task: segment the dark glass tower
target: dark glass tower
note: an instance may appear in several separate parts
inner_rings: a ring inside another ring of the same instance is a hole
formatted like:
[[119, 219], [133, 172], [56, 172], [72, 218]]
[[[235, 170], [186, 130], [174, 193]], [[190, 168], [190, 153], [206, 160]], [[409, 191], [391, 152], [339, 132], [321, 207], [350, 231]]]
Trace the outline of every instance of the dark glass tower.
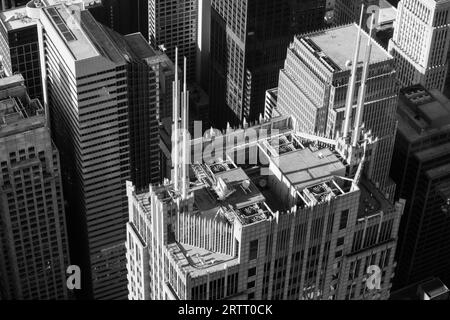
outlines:
[[279, 71], [282, 67], [286, 56], [287, 47], [292, 40], [294, 34], [320, 28], [323, 23], [325, 11], [325, 1], [309, 0], [302, 1], [282, 0], [245, 0], [241, 1], [223, 0], [212, 0], [211, 19], [211, 70], [210, 93], [213, 119], [218, 127], [223, 127], [227, 121], [232, 123], [241, 122], [245, 118], [250, 121], [257, 119], [264, 110], [265, 91], [277, 86]]
[[394, 288], [398, 289], [430, 277], [439, 277], [445, 283], [449, 283], [450, 257], [450, 113], [449, 100], [436, 90], [426, 90], [422, 85], [415, 85], [401, 90], [398, 114], [398, 131], [395, 143], [395, 149], [392, 164], [391, 175], [398, 186], [397, 192], [398, 196], [407, 200], [400, 227], [397, 260], [398, 264], [394, 281]]

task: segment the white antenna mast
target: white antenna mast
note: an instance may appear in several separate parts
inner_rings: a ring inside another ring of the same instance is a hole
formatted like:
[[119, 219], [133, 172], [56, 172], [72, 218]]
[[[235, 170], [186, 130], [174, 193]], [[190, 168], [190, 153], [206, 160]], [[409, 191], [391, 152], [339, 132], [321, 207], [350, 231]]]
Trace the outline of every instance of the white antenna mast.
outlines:
[[372, 37], [375, 21], [375, 16], [376, 15], [372, 14], [371, 19], [370, 29], [370, 33], [368, 39], [365, 60], [361, 82], [361, 86], [359, 94], [358, 99], [357, 111], [354, 125], [353, 140], [353, 146], [356, 147], [360, 137], [361, 127], [364, 111], [364, 105], [366, 94], [367, 80], [369, 72], [371, 54], [372, 50]]
[[353, 99], [355, 91], [355, 87], [357, 74], [358, 61], [360, 49], [361, 38], [362, 24], [365, 6], [362, 3], [360, 22], [358, 27], [358, 31], [354, 56], [352, 67], [351, 76], [349, 82], [349, 86], [346, 104], [345, 117], [344, 127], [343, 134], [344, 139], [348, 138], [349, 131], [353, 104]]
[[184, 77], [182, 107], [183, 105], [183, 116], [182, 120], [183, 132], [183, 140], [182, 163], [182, 199], [187, 199], [187, 190], [189, 186], [189, 170], [189, 162], [190, 146], [190, 142], [188, 138], [189, 132], [189, 93], [187, 90], [187, 59], [188, 58], [184, 57]]
[[179, 144], [179, 91], [178, 68], [178, 49], [176, 46], [175, 51], [175, 80], [173, 84], [173, 120], [174, 124], [173, 141], [173, 150], [172, 161], [174, 168], [174, 178], [173, 176], [174, 184], [174, 188], [177, 192], [179, 189]]

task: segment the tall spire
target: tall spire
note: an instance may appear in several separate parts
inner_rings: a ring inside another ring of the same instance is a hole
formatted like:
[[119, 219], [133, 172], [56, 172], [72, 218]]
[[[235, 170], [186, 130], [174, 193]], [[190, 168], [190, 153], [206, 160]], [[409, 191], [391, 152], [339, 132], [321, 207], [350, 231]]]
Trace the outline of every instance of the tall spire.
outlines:
[[179, 189], [179, 153], [180, 155], [179, 148], [179, 91], [178, 68], [178, 49], [176, 46], [175, 51], [175, 80], [173, 84], [173, 124], [174, 122], [172, 135], [173, 145], [172, 149], [173, 151], [172, 158], [172, 162], [174, 169], [174, 177], [173, 175], [174, 188], [177, 192]]
[[189, 186], [189, 177], [190, 139], [188, 138], [189, 132], [189, 93], [187, 89], [187, 59], [188, 58], [184, 57], [184, 70], [182, 107], [183, 117], [182, 115], [183, 137], [182, 164], [182, 199], [186, 199]]
[[356, 147], [360, 137], [361, 128], [364, 111], [364, 106], [366, 94], [367, 80], [369, 72], [371, 54], [372, 50], [372, 37], [375, 21], [375, 16], [376, 15], [372, 14], [370, 28], [370, 32], [367, 45], [364, 65], [362, 77], [361, 82], [361, 86], [358, 98], [357, 110], [354, 124], [353, 139], [353, 146]]
[[344, 139], [348, 138], [350, 126], [353, 104], [353, 99], [355, 92], [357, 73], [358, 61], [360, 50], [361, 37], [363, 17], [365, 8], [364, 4], [362, 4], [360, 20], [358, 28], [358, 32], [357, 36], [354, 56], [352, 66], [351, 76], [349, 82], [349, 86], [346, 104], [345, 117], [344, 127], [343, 131], [343, 135]]

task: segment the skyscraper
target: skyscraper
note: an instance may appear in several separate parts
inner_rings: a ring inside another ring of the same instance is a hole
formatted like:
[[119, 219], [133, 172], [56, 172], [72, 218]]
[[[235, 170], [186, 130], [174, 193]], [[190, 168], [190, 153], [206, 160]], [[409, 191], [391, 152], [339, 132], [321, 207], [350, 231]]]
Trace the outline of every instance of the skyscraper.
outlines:
[[140, 34], [122, 36], [96, 22], [89, 12], [81, 9], [77, 3], [62, 3], [49, 0], [27, 8], [30, 15], [39, 18], [42, 25], [41, 57], [45, 57], [46, 103], [50, 112], [53, 135], [61, 153], [63, 174], [68, 203], [68, 222], [74, 263], [80, 265], [83, 271], [82, 296], [100, 299], [117, 299], [126, 298], [126, 277], [124, 244], [127, 207], [125, 181], [132, 179], [139, 187], [159, 180], [158, 133], [157, 113], [158, 109], [158, 63], [153, 61], [156, 54]]
[[401, 90], [400, 101], [398, 112], [398, 130], [395, 146], [391, 174], [398, 186], [397, 196], [407, 200], [404, 216], [401, 223], [398, 251], [398, 265], [394, 285], [398, 289], [430, 277], [440, 277], [444, 283], [449, 283], [450, 279], [448, 272], [450, 268], [450, 101], [436, 89], [428, 91], [422, 85], [416, 85]]
[[233, 1], [228, 0], [213, 0], [211, 14], [211, 41], [210, 82], [211, 112], [218, 127], [225, 127], [227, 121], [233, 123], [242, 122], [245, 117], [249, 121], [255, 121], [264, 111], [265, 91], [277, 86], [279, 73], [286, 56], [286, 50], [292, 40], [294, 34], [319, 29], [323, 24], [325, 12], [325, 1], [315, 1], [263, 0]]
[[156, 47], [163, 46], [168, 57], [173, 61], [175, 60], [175, 48], [177, 47], [181, 56], [186, 56], [189, 62], [188, 69], [188, 80], [193, 81], [196, 77], [197, 52], [198, 48], [198, 32], [199, 14], [199, 0], [187, 0], [183, 1], [171, 0], [148, 0], [148, 15], [149, 39], [152, 45]]
[[43, 92], [41, 68], [41, 60], [39, 48], [38, 29], [38, 21], [28, 16], [27, 11], [25, 7], [21, 7], [1, 12], [0, 13], [0, 53], [2, 57], [2, 64], [7, 74], [11, 75], [17, 73], [21, 73], [25, 80], [26, 87], [31, 98], [37, 98], [43, 101]]
[[89, 10], [97, 21], [123, 35], [139, 32], [148, 40], [148, 21], [147, 4], [148, 0], [97, 0], [96, 3], [92, 0], [87, 3], [94, 3], [93, 5], [87, 5]]
[[66, 285], [66, 270], [69, 265], [68, 243], [59, 157], [59, 154], [50, 136], [50, 132], [44, 110], [39, 100], [29, 98], [21, 74], [0, 79], [0, 160], [1, 164], [0, 189], [0, 278], [0, 296], [6, 299], [31, 300], [40, 299], [44, 300], [67, 299], [69, 294]]
[[[147, 192], [137, 192], [131, 182], [127, 183], [129, 206], [129, 222], [127, 226], [127, 260], [129, 299], [184, 299], [205, 300], [228, 299], [315, 299], [388, 299], [395, 264], [394, 258], [398, 228], [404, 205], [401, 201], [394, 205], [368, 180], [363, 172], [364, 165], [376, 152], [377, 141], [358, 122], [353, 128], [354, 132], [362, 133], [362, 139], [352, 144], [341, 138], [334, 140], [306, 134], [293, 129], [291, 117], [281, 116], [245, 129], [234, 130], [229, 127], [225, 136], [211, 130], [205, 137], [191, 140], [186, 133], [189, 105], [183, 102], [188, 94], [185, 85], [182, 93], [180, 81], [175, 81], [172, 155], [173, 172], [171, 181], [159, 186], [151, 186]], [[372, 268], [378, 269], [379, 287], [374, 291], [364, 280]], [[254, 152], [256, 163], [245, 162], [245, 154], [251, 159]], [[205, 159], [206, 149], [211, 151], [211, 159]], [[357, 108], [361, 113], [363, 104], [359, 103]]]
[[450, 40], [450, 18], [449, 14], [450, 10], [450, 2], [438, 0], [403, 0], [398, 3], [398, 15], [395, 24], [394, 35], [389, 44], [389, 50], [396, 60], [397, 77], [403, 87], [421, 83], [426, 89], [436, 89], [443, 91], [446, 79], [448, 68], [448, 60]]
[[[372, 181], [393, 197], [394, 187], [388, 176], [394, 144], [396, 125], [395, 116], [398, 98], [396, 82], [394, 59], [364, 31], [359, 29], [355, 23], [318, 32], [297, 36], [289, 48], [284, 68], [280, 73], [277, 107], [280, 113], [293, 116], [296, 122], [296, 128], [302, 132], [315, 133], [330, 137], [335, 137], [345, 130], [345, 116], [348, 109], [351, 115], [350, 120], [356, 121], [356, 107], [358, 99], [362, 98], [364, 102], [364, 112], [362, 121], [367, 129], [372, 131], [373, 136], [380, 140], [377, 146], [377, 151], [371, 163], [366, 165], [368, 175]], [[354, 71], [356, 84], [360, 84], [363, 77], [363, 67], [370, 51], [370, 56], [364, 96], [351, 85]], [[358, 55], [354, 56], [355, 48], [359, 48]], [[355, 56], [357, 61], [356, 68], [353, 68]], [[356, 41], [358, 45], [354, 44], [360, 33], [361, 39]]]
[[[357, 186], [345, 179], [346, 166], [332, 147], [319, 147], [290, 130], [286, 117], [249, 129], [278, 128], [284, 133], [276, 137], [281, 141], [278, 149], [268, 147], [274, 158], [268, 159], [272, 175], [262, 177], [253, 166], [239, 166], [230, 158], [218, 157], [215, 162], [191, 165], [190, 185], [186, 199], [180, 199], [173, 182], [167, 185], [150, 187], [148, 192], [138, 193], [129, 183], [130, 219], [128, 226], [127, 254], [129, 282], [129, 299], [198, 299], [202, 300], [229, 299], [365, 299], [369, 291], [364, 281], [368, 266], [380, 265], [382, 282], [377, 298], [388, 299], [394, 267], [395, 240], [402, 209], [402, 203], [395, 207], [364, 177]], [[258, 148], [266, 148], [268, 140], [258, 140]], [[247, 134], [242, 131], [236, 135]]]

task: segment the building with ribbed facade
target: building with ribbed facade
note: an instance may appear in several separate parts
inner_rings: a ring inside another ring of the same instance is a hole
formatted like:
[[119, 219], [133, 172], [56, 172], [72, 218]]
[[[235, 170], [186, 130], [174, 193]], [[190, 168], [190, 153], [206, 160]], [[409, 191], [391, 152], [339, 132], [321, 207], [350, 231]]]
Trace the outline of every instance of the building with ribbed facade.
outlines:
[[427, 89], [437, 89], [443, 92], [448, 70], [448, 60], [450, 40], [450, 2], [441, 0], [403, 0], [398, 3], [398, 12], [395, 27], [394, 35], [389, 44], [389, 50], [396, 60], [397, 77], [402, 87], [406, 87], [420, 83]]
[[439, 277], [445, 283], [449, 283], [450, 279], [448, 272], [450, 268], [450, 126], [450, 101], [436, 89], [426, 90], [422, 85], [416, 85], [401, 90], [398, 112], [398, 131], [396, 139], [391, 174], [398, 187], [396, 196], [407, 200], [399, 234], [398, 257], [398, 265], [394, 285], [396, 289], [411, 285], [429, 277]]
[[[225, 135], [210, 129], [203, 137], [192, 139], [186, 134], [189, 106], [184, 103], [174, 102], [174, 114], [172, 144], [172, 178], [161, 185], [150, 186], [146, 192], [138, 192], [131, 182], [127, 183], [129, 207], [129, 222], [127, 226], [127, 263], [129, 300], [181, 299], [188, 300], [243, 299], [248, 300], [305, 300], [388, 299], [395, 266], [394, 259], [398, 229], [405, 201], [393, 203], [366, 177], [363, 169], [375, 154], [378, 141], [360, 125], [354, 125], [352, 132], [361, 134], [360, 139], [350, 144], [342, 137], [329, 139], [296, 131], [290, 116], [281, 116], [239, 129], [228, 128]], [[365, 281], [375, 266], [379, 266], [379, 286], [372, 287]], [[186, 85], [181, 95], [175, 80], [174, 97], [187, 97]]]
[[228, 121], [232, 124], [242, 123], [245, 117], [247, 122], [258, 120], [264, 112], [264, 106], [266, 90], [276, 87], [278, 82], [279, 71], [282, 67], [286, 56], [286, 51], [295, 34], [319, 29], [323, 25], [325, 13], [325, 0], [296, 2], [287, 0], [263, 0], [231, 1], [213, 0], [211, 12], [211, 37], [210, 50], [211, 54], [210, 69], [210, 85], [209, 92], [212, 107], [211, 114], [216, 127], [225, 128]]
[[69, 265], [69, 253], [61, 172], [58, 150], [52, 140], [44, 109], [38, 99], [30, 99], [26, 90], [24, 78], [19, 74], [10, 77], [0, 78], [0, 160], [1, 164], [0, 187], [0, 296], [7, 300], [63, 300], [69, 297], [66, 281], [66, 270]]
[[100, 299], [126, 299], [125, 236], [125, 226], [127, 219], [127, 203], [125, 185], [126, 180], [134, 181], [138, 188], [159, 181], [159, 144], [157, 115], [159, 107], [159, 80], [160, 65], [157, 57], [160, 53], [155, 52], [140, 34], [122, 36], [96, 22], [81, 2], [63, 2], [49, 0], [38, 2], [31, 2], [27, 5], [28, 15], [40, 21], [40, 33], [42, 65], [46, 66], [43, 76], [45, 80], [45, 93], [44, 100], [50, 115], [52, 134], [61, 154], [64, 187], [67, 197], [68, 222], [73, 262], [83, 269], [81, 297]]
[[[350, 111], [350, 123], [356, 121], [356, 105], [361, 95], [360, 91], [351, 88], [353, 70], [355, 73], [355, 84], [361, 84], [364, 63], [367, 59], [370, 45], [370, 58], [364, 96], [364, 112], [362, 122], [380, 141], [377, 146], [377, 151], [371, 164], [366, 167], [367, 173], [371, 180], [392, 196], [394, 192], [394, 187], [388, 175], [390, 167], [396, 129], [395, 115], [398, 101], [398, 89], [396, 85], [396, 76], [394, 60], [391, 55], [355, 24], [351, 24], [318, 32], [297, 36], [289, 48], [284, 68], [280, 72], [278, 91], [277, 109], [281, 114], [292, 115], [295, 121], [295, 127], [300, 131], [334, 138], [341, 134], [345, 128], [346, 110]], [[353, 63], [355, 48], [359, 48], [355, 71], [353, 67]], [[361, 37], [358, 47], [355, 43], [359, 33]], [[351, 90], [352, 99], [348, 98]]]

